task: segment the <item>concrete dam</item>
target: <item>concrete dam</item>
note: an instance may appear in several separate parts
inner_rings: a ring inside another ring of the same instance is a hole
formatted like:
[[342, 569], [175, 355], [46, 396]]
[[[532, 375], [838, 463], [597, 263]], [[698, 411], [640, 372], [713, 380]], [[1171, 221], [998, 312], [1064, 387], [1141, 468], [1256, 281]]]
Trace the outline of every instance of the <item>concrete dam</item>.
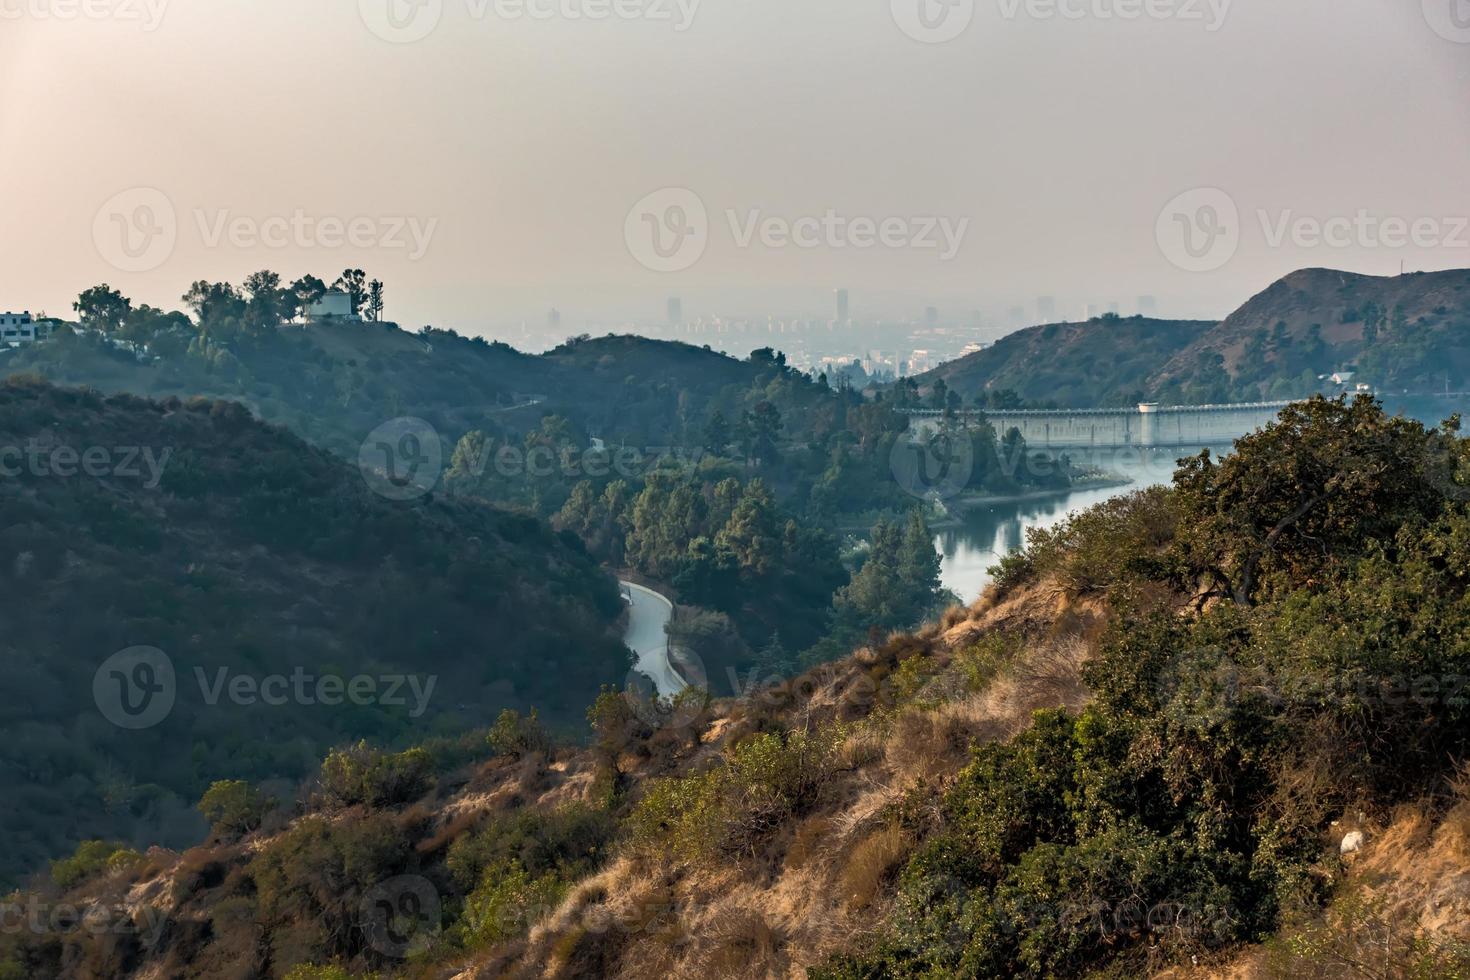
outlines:
[[[1145, 402], [1135, 408], [1076, 410], [1011, 410], [957, 413], [961, 419], [988, 420], [1001, 436], [1013, 428], [1019, 430], [1030, 448], [1064, 450], [1138, 448], [1143, 449], [1170, 449], [1225, 445], [1271, 422], [1290, 401], [1170, 407]], [[911, 432], [937, 432], [944, 415], [943, 411], [906, 410], [911, 419]]]

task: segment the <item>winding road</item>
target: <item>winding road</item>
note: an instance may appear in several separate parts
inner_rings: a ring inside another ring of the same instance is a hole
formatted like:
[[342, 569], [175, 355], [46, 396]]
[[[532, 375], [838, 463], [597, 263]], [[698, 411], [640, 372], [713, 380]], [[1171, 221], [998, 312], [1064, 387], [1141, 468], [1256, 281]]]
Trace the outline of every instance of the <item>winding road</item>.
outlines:
[[673, 697], [688, 686], [673, 668], [669, 658], [669, 644], [666, 627], [672, 618], [674, 609], [671, 601], [655, 591], [624, 580], [620, 584], [622, 593], [629, 601], [629, 623], [624, 637], [625, 643], [636, 655], [634, 670], [647, 676], [652, 680], [661, 697]]

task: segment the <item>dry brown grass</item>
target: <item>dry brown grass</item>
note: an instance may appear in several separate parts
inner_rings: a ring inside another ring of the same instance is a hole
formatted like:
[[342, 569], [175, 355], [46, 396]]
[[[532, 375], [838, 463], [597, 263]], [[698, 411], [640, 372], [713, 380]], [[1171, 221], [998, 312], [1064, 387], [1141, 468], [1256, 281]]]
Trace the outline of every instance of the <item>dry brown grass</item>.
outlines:
[[798, 825], [785, 849], [785, 867], [791, 871], [801, 871], [808, 868], [816, 861], [827, 853], [835, 828], [832, 818], [827, 816], [818, 816], [806, 820]]
[[850, 908], [861, 909], [868, 907], [878, 898], [881, 889], [909, 853], [911, 844], [897, 823], [892, 823], [861, 840], [851, 851], [841, 875], [841, 896]]
[[971, 610], [962, 606], [954, 606], [946, 610], [939, 622], [941, 632], [947, 632], [962, 623], [968, 621], [971, 617]]
[[441, 813], [441, 822], [437, 828], [416, 846], [416, 851], [421, 854], [430, 854], [446, 849], [453, 841], [472, 832], [480, 826], [484, 819], [485, 811], [481, 809], [460, 808], [453, 811]]
[[788, 937], [758, 909], [740, 908], [711, 922], [704, 936], [705, 941], [689, 960], [675, 975], [685, 977], [720, 977], [758, 979], [790, 974], [791, 966], [781, 951]]
[[[914, 846], [915, 836], [896, 820], [899, 812], [926, 814], [925, 801], [968, 762], [973, 742], [1006, 738], [1027, 727], [1039, 708], [1080, 707], [1089, 697], [1080, 675], [1106, 610], [1100, 601], [1064, 603], [1054, 590], [1028, 589], [967, 609], [949, 609], [940, 621], [914, 634], [896, 636], [744, 701], [723, 703], [692, 749], [680, 756], [675, 772], [695, 772], [749, 733], [835, 723], [851, 726], [838, 754], [837, 770], [815, 805], [798, 820], [776, 829], [756, 852], [739, 861], [676, 865], [656, 851], [625, 855], [573, 889], [560, 908], [534, 928], [523, 948], [494, 966], [505, 975], [711, 980], [715, 978], [797, 977], [878, 931], [890, 913], [894, 878]], [[996, 630], [1009, 636], [1005, 662], [981, 690], [970, 690], [957, 652]], [[645, 759], [634, 780], [663, 770]]]

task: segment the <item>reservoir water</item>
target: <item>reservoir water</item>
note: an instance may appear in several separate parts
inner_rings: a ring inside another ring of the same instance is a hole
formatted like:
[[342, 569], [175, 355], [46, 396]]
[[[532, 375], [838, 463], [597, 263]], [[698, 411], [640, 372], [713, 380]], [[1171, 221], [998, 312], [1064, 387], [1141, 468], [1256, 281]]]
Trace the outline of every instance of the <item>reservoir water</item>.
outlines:
[[[1029, 529], [1053, 527], [1067, 519], [1070, 515], [1122, 494], [1170, 482], [1178, 459], [1197, 454], [1199, 449], [1117, 452], [1102, 467], [1134, 482], [1125, 486], [1093, 488], [1039, 498], [980, 505], [964, 515], [964, 526], [942, 529], [936, 535], [936, 546], [942, 559], [941, 582], [967, 604], [975, 600], [992, 579], [989, 569], [1005, 556], [1023, 548]], [[1217, 455], [1228, 451], [1228, 447], [1211, 447]]]

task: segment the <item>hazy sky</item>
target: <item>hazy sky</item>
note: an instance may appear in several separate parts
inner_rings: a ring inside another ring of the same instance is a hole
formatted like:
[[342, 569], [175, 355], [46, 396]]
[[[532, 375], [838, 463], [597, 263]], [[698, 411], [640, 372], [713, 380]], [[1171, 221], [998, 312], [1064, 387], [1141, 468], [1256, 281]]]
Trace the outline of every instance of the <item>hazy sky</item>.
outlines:
[[[666, 296], [682, 295], [687, 313], [825, 315], [834, 286], [850, 287], [854, 315], [1005, 309], [1053, 293], [1064, 316], [1083, 305], [1157, 294], [1162, 314], [1218, 316], [1294, 267], [1329, 266], [1378, 273], [1470, 265], [1470, 0], [946, 0], [769, 0], [0, 0], [0, 117], [5, 227], [0, 239], [0, 308], [65, 311], [81, 288], [106, 280], [140, 301], [173, 306], [194, 278], [239, 280], [260, 267], [326, 277], [355, 265], [387, 281], [390, 319], [487, 333], [559, 306], [566, 326], [661, 317]], [[1337, 220], [1322, 243], [1298, 219]]]

